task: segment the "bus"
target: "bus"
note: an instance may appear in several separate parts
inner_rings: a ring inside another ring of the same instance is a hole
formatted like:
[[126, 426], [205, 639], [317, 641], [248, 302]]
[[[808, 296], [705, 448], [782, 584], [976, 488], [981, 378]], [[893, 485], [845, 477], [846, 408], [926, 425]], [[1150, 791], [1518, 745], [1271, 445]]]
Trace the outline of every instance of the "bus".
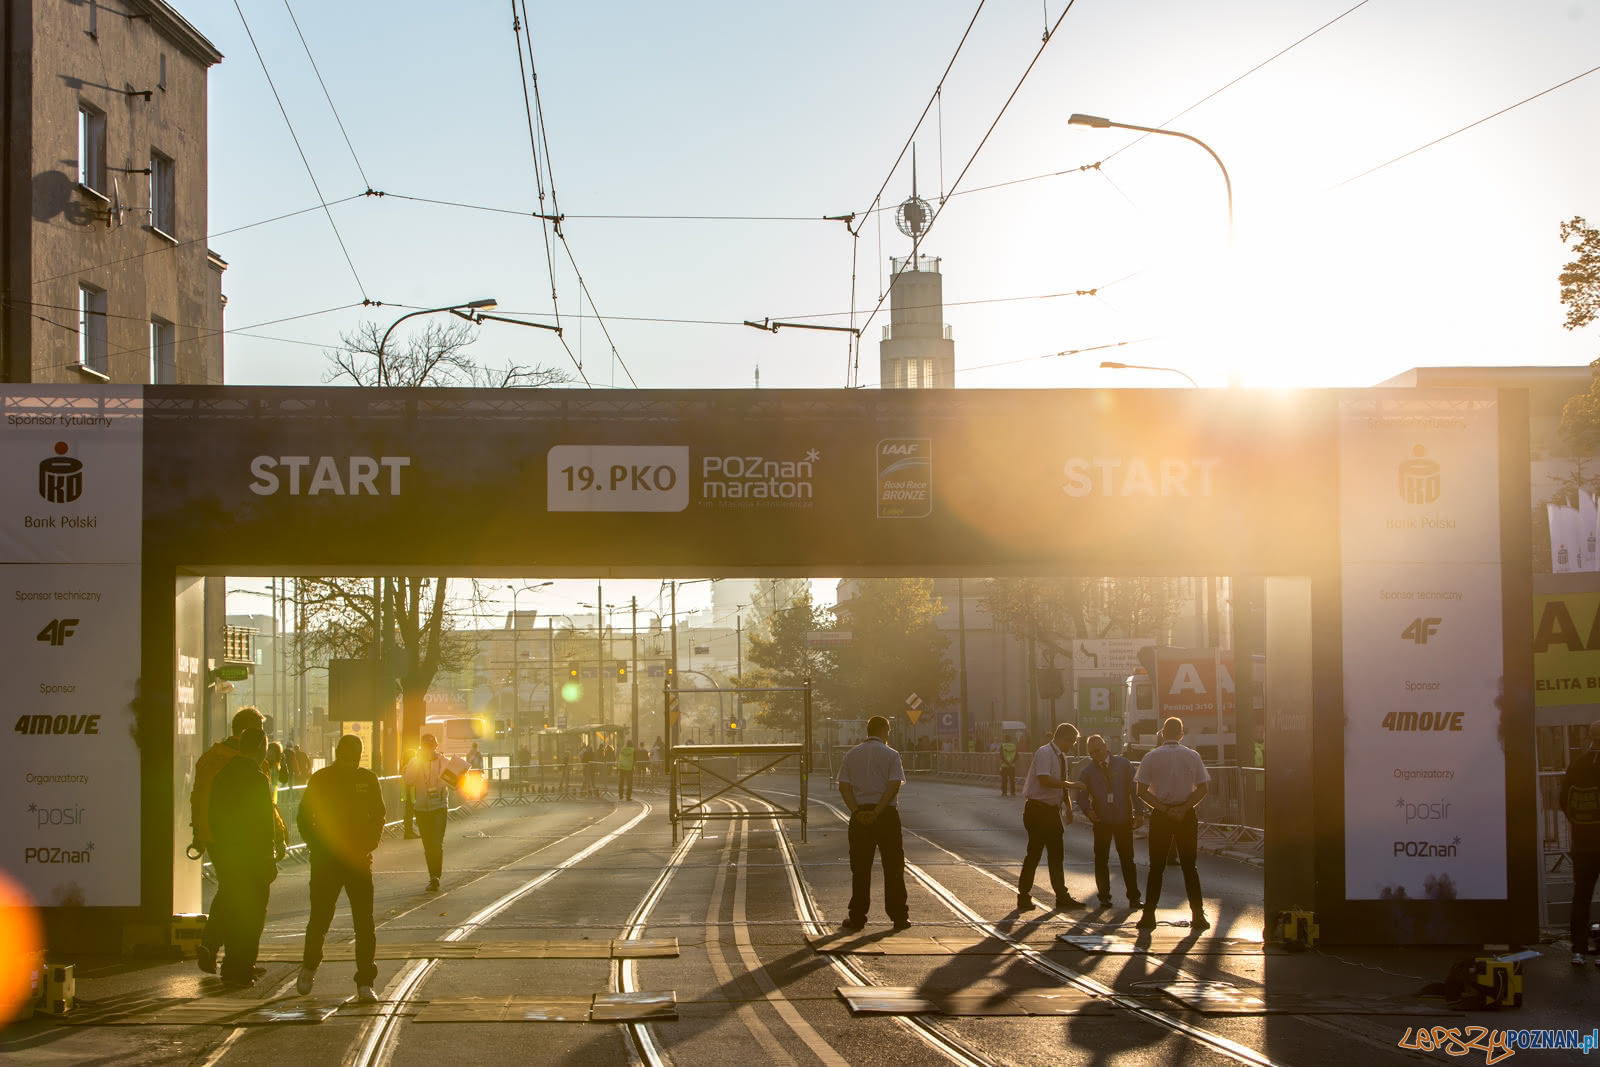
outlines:
[[[1237, 756], [1237, 715], [1232, 650], [1195, 649], [1163, 650], [1157, 663], [1161, 685], [1159, 694], [1144, 667], [1137, 668], [1124, 682], [1124, 708], [1123, 755], [1135, 761], [1160, 743], [1161, 722], [1174, 714], [1185, 722], [1185, 744], [1198, 752], [1207, 763], [1231, 763]], [[1254, 705], [1259, 717], [1263, 709], [1265, 657], [1257, 653], [1254, 657]]]
[[480, 753], [488, 754], [495, 740], [493, 726], [487, 719], [464, 716], [427, 717], [423, 732], [432, 734], [439, 742], [439, 754], [447, 759], [458, 756], [465, 758], [475, 743], [479, 746]]

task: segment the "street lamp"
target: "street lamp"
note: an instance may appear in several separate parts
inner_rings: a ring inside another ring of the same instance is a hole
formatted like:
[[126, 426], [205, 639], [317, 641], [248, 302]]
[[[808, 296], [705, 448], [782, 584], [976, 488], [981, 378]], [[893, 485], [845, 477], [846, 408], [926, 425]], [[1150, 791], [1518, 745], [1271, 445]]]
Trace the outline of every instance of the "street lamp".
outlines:
[[1185, 378], [1192, 387], [1199, 388], [1198, 383], [1186, 372], [1172, 367], [1132, 364], [1113, 361], [1103, 361], [1100, 365], [1101, 369], [1131, 369], [1164, 372], [1177, 374]]
[[477, 300], [434, 308], [416, 310], [401, 316], [385, 331], [377, 350], [379, 384], [384, 384], [384, 357], [388, 339], [398, 325], [410, 318], [423, 315], [448, 312], [456, 313], [467, 312], [470, 321], [476, 321], [478, 317], [470, 313], [494, 310], [497, 306], [497, 301], [493, 298], [485, 298]]
[[1115, 128], [1131, 130], [1151, 134], [1177, 137], [1192, 142], [1205, 150], [1217, 164], [1222, 173], [1226, 188], [1227, 195], [1229, 230], [1229, 240], [1231, 245], [1233, 238], [1233, 200], [1231, 179], [1225, 166], [1215, 151], [1207, 144], [1194, 136], [1177, 131], [1118, 122], [1103, 117], [1074, 113], [1068, 118], [1068, 124], [1093, 128]]
[[508, 584], [507, 588], [513, 590], [513, 611], [511, 622], [513, 637], [513, 663], [512, 680], [513, 700], [512, 731], [514, 742], [520, 730], [520, 661], [518, 657], [519, 636], [517, 599], [521, 592], [537, 590], [554, 584], [553, 580], [517, 588]]

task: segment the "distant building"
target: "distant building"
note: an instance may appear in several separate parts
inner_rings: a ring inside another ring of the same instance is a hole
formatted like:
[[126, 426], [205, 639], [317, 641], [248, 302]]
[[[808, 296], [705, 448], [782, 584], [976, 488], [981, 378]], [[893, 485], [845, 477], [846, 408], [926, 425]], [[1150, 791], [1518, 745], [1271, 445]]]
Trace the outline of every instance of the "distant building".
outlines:
[[882, 388], [953, 388], [955, 375], [954, 343], [950, 326], [943, 324], [941, 260], [937, 257], [918, 255], [913, 258], [891, 258], [892, 278], [890, 290], [891, 322], [884, 329], [880, 347], [880, 380]]
[[4, 161], [0, 188], [0, 381], [42, 383], [221, 383], [223, 379], [223, 260], [207, 247], [207, 75], [222, 53], [163, 0], [118, 0], [113, 4], [67, 0], [7, 0], [0, 35], [3, 70]]

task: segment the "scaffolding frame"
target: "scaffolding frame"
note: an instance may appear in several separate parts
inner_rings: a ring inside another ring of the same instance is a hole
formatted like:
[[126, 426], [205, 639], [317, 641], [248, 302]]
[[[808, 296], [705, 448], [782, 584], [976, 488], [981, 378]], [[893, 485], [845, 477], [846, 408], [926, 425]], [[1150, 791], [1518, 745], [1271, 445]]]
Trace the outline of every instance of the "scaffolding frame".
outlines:
[[[801, 842], [807, 842], [808, 783], [812, 756], [812, 687], [809, 680], [799, 687], [712, 689], [678, 688], [669, 681], [663, 685], [664, 706], [668, 711], [666, 762], [669, 773], [669, 813], [674, 847], [679, 841], [681, 821], [771, 819], [793, 819], [799, 822]], [[697, 694], [720, 693], [751, 694], [803, 693], [803, 739], [796, 743], [768, 743], [689, 745], [678, 744], [676, 722], [670, 717], [679, 711], [678, 695], [685, 693]], [[797, 756], [800, 780], [798, 804], [792, 809], [746, 785], [751, 779]], [[732, 778], [705, 764], [706, 759], [731, 756], [737, 759], [742, 756], [769, 757], [759, 766], [741, 775], [736, 762]], [[743, 810], [712, 811], [707, 807], [712, 801], [737, 791], [767, 805], [767, 811]], [[724, 784], [709, 796], [697, 787], [698, 798], [688, 802], [681, 787], [686, 773], [699, 783], [708, 775]]]

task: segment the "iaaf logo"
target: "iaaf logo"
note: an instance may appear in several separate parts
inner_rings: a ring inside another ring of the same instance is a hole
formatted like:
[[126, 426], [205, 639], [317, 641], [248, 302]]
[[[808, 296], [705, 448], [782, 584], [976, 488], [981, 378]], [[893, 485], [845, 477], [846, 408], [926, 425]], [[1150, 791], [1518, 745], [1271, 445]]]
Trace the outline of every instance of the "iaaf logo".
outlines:
[[80, 824], [83, 820], [83, 807], [42, 807], [35, 803], [29, 803], [27, 812], [36, 816], [36, 829], [41, 829], [47, 826], [72, 826]]
[[1461, 840], [1460, 836], [1455, 836], [1447, 843], [1432, 842], [1419, 840], [1407, 841], [1394, 841], [1392, 855], [1396, 857], [1419, 858], [1453, 858], [1457, 857]]
[[931, 439], [887, 439], [880, 441], [876, 460], [878, 500], [877, 518], [922, 518], [931, 514], [932, 494]]
[[91, 863], [95, 846], [93, 842], [88, 842], [83, 849], [77, 850], [45, 846], [29, 847], [24, 850], [24, 863], [30, 863], [50, 865], [78, 865]]
[[1428, 803], [1410, 803], [1401, 798], [1396, 798], [1395, 807], [1402, 810], [1405, 824], [1415, 821], [1446, 821], [1450, 816], [1451, 803], [1447, 801]]
[[39, 495], [48, 502], [59, 504], [74, 502], [80, 496], [83, 488], [83, 461], [66, 455], [70, 447], [64, 442], [57, 442], [54, 448], [56, 455], [47, 458], [39, 463]]

